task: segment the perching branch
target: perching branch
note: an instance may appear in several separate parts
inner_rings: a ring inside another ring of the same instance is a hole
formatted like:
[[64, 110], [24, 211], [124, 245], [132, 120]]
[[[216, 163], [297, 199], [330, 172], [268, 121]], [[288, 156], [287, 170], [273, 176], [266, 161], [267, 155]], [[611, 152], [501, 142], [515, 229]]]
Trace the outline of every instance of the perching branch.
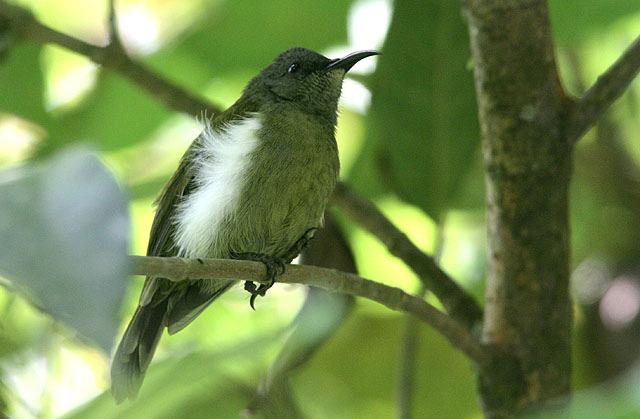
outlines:
[[627, 88], [640, 71], [640, 35], [610, 68], [599, 77], [595, 83], [576, 104], [571, 114], [567, 137], [572, 144], [578, 141], [582, 136]]
[[26, 9], [12, 5], [0, 0], [0, 14], [9, 20], [15, 32], [22, 37], [43, 43], [48, 43], [57, 45], [84, 56], [97, 64], [117, 72], [130, 80], [155, 97], [168, 107], [176, 111], [198, 116], [205, 112], [209, 114], [215, 114], [221, 112], [220, 108], [205, 100], [190, 93], [157, 74], [149, 70], [144, 66], [128, 57], [121, 48], [100, 47], [62, 33], [42, 24]]
[[[480, 366], [488, 364], [491, 356], [488, 350], [462, 325], [423, 300], [408, 294], [399, 289], [371, 281], [355, 275], [335, 270], [305, 265], [288, 265], [285, 273], [278, 278], [278, 282], [302, 284], [324, 289], [328, 291], [366, 298], [379, 303], [393, 310], [409, 313], [439, 331], [454, 347], [459, 349]], [[263, 282], [265, 273], [264, 265], [257, 262], [223, 259], [189, 259], [173, 257], [154, 257], [132, 256], [133, 273], [137, 275], [159, 276], [177, 282], [192, 279], [231, 280]]]
[[346, 214], [378, 238], [388, 249], [390, 253], [404, 261], [419, 277], [429, 291], [433, 292], [443, 304], [451, 316], [460, 321], [468, 328], [472, 328], [482, 321], [482, 311], [477, 302], [440, 268], [433, 258], [424, 253], [411, 242], [408, 237], [394, 226], [381, 212], [378, 208], [369, 201], [359, 196], [346, 185], [340, 182], [337, 186], [331, 201], [336, 205]]

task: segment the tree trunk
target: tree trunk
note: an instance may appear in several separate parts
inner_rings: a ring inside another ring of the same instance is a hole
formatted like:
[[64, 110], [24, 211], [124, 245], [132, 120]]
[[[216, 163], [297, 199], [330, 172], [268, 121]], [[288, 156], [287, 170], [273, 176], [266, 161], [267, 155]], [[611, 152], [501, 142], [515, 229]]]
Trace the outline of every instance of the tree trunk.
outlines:
[[488, 265], [483, 342], [503, 351], [514, 363], [509, 368], [498, 358], [494, 364], [480, 372], [480, 391], [486, 417], [509, 416], [531, 406], [543, 405], [569, 393], [571, 369], [570, 333], [572, 320], [571, 300], [568, 292], [569, 264], [568, 193], [571, 168], [571, 146], [565, 135], [566, 115], [569, 103], [559, 82], [555, 61], [547, 5], [545, 0], [468, 0], [466, 6], [475, 71], [476, 86], [483, 143], [488, 212]]

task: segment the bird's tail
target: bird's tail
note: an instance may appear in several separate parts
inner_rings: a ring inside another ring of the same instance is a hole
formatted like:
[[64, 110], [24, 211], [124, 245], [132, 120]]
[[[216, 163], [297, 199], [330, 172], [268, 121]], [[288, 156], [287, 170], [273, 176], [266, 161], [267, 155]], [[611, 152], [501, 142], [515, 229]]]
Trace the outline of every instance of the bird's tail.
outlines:
[[111, 368], [111, 392], [118, 403], [128, 398], [132, 399], [136, 397], [148, 366], [152, 358], [166, 323], [167, 305], [167, 298], [165, 300], [154, 305], [139, 306], [128, 326], [116, 351]]

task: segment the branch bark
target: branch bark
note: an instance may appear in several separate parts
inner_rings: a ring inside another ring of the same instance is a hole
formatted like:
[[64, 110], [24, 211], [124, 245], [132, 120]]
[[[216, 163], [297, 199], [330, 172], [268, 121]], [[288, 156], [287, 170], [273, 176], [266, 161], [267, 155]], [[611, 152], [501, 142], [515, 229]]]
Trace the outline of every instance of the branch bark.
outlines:
[[[443, 335], [456, 348], [460, 350], [478, 365], [485, 365], [490, 361], [491, 355], [466, 328], [422, 299], [412, 296], [397, 288], [377, 283], [355, 275], [331, 269], [299, 265], [288, 265], [285, 273], [278, 278], [278, 282], [303, 284], [333, 292], [366, 298], [379, 303], [393, 310], [404, 312], [412, 315], [431, 326]], [[175, 282], [193, 279], [230, 280], [264, 282], [265, 270], [264, 265], [258, 262], [224, 259], [190, 259], [171, 257], [132, 256], [133, 274], [138, 275], [162, 277]]]
[[88, 43], [55, 30], [39, 22], [28, 10], [0, 0], [0, 14], [9, 20], [14, 31], [24, 38], [45, 44], [49, 43], [57, 45], [84, 56], [97, 64], [114, 71], [133, 82], [173, 110], [189, 114], [195, 117], [200, 116], [204, 112], [211, 115], [221, 112], [219, 107], [181, 88], [170, 81], [151, 71], [125, 54], [122, 48], [106, 46], [102, 47]]
[[567, 137], [571, 143], [577, 142], [610, 106], [615, 100], [621, 96], [640, 71], [640, 35], [609, 69], [599, 77], [596, 82], [575, 105], [571, 114]]
[[500, 362], [480, 372], [480, 390], [486, 417], [511, 417], [522, 409], [565, 396], [570, 390], [571, 362], [570, 336], [572, 307], [568, 290], [569, 278], [569, 246], [568, 193], [572, 162], [572, 148], [565, 135], [567, 99], [560, 84], [556, 68], [546, 0], [467, 0], [466, 10], [469, 26], [483, 144], [488, 213], [488, 265], [483, 343], [500, 348], [517, 359], [519, 366], [510, 374]]
[[445, 307], [450, 315], [472, 329], [482, 321], [482, 310], [475, 300], [441, 269], [432, 257], [425, 254], [412, 243], [407, 236], [395, 227], [381, 212], [378, 208], [369, 201], [359, 196], [344, 183], [339, 183], [332, 197], [332, 203], [337, 206], [347, 215], [361, 225], [375, 236], [386, 246], [390, 253], [404, 261], [419, 277], [427, 289], [435, 294]]

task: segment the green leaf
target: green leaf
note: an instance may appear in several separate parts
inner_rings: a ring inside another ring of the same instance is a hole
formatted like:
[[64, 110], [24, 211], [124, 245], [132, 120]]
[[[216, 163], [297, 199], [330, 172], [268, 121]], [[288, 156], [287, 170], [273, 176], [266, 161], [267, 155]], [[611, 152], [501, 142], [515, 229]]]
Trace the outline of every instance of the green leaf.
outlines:
[[27, 42], [12, 46], [0, 56], [0, 99], [0, 112], [11, 113], [40, 124], [44, 124], [48, 119], [44, 106], [44, 80], [41, 68], [40, 56], [42, 47], [34, 43]]
[[617, 0], [613, 1], [591, 0], [572, 1], [562, 0], [550, 0], [549, 5], [552, 25], [556, 41], [563, 44], [574, 44], [585, 39], [585, 37], [603, 32], [619, 19], [631, 16], [635, 13], [640, 13], [640, 0]]
[[65, 152], [54, 157], [46, 165], [14, 169], [0, 174], [0, 273], [11, 281], [42, 309], [99, 345], [108, 352], [118, 327], [118, 312], [125, 289], [129, 270], [127, 254], [128, 226], [127, 203], [113, 178], [96, 157], [85, 149]]
[[[317, 288], [309, 287], [306, 299], [292, 326], [291, 332], [270, 368], [269, 373], [268, 385], [278, 384], [278, 381], [287, 381], [288, 375], [308, 362], [313, 356], [337, 331], [352, 309], [354, 301], [353, 297], [348, 295], [331, 293]], [[271, 393], [271, 389], [267, 388]]]
[[[405, 318], [400, 315], [377, 316], [368, 313], [369, 309], [373, 312], [374, 303], [359, 301], [359, 307], [354, 315], [350, 316], [334, 338], [294, 377], [292, 386], [304, 411], [312, 413], [319, 418], [388, 418], [397, 416], [397, 384], [399, 361], [399, 350], [402, 343]], [[479, 416], [479, 408], [475, 391], [475, 380], [468, 360], [428, 326], [420, 324], [415, 368], [414, 413], [416, 418], [466, 418]]]
[[472, 71], [468, 67], [470, 57], [467, 29], [461, 15], [459, 2], [423, 2], [416, 6], [406, 2], [397, 2], [388, 36], [371, 85], [373, 96], [368, 122], [366, 146], [350, 177], [358, 188], [369, 194], [380, 192], [380, 184], [390, 188], [403, 199], [422, 208], [436, 220], [450, 206], [469, 170], [479, 143], [479, 132]]

